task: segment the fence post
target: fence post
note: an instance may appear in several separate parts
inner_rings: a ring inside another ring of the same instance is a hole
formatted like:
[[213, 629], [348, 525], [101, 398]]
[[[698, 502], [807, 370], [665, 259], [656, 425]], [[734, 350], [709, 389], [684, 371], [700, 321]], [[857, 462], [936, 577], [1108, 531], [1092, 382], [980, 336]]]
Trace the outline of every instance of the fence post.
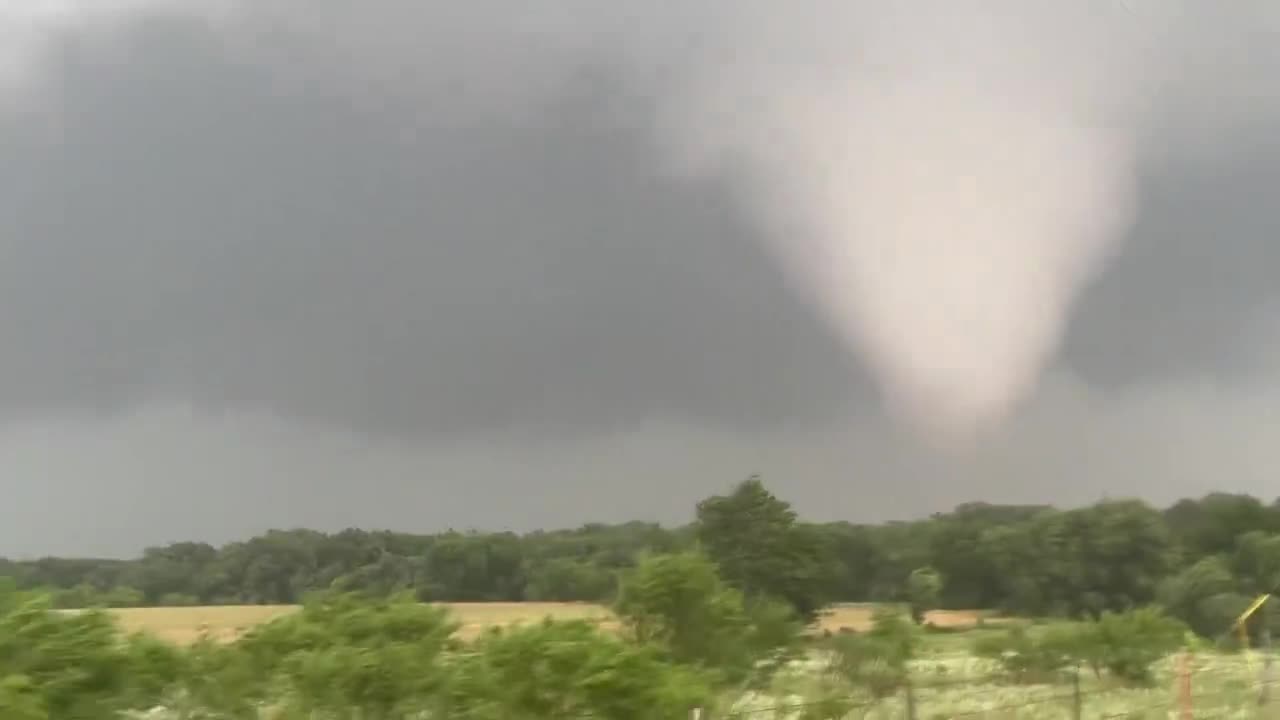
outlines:
[[1264, 655], [1263, 665], [1261, 671], [1258, 702], [1259, 706], [1265, 706], [1269, 704], [1270, 689], [1273, 679], [1273, 663], [1274, 657], [1272, 651], [1270, 629], [1264, 624], [1261, 634], [1261, 638]]
[[917, 720], [916, 700], [914, 692], [914, 687], [912, 682], [908, 680], [905, 685], [905, 712], [906, 720]]
[[1193, 716], [1190, 656], [1190, 651], [1186, 650], [1179, 657], [1179, 668], [1178, 672], [1180, 716], [1181, 720], [1192, 720]]
[[1083, 713], [1083, 699], [1080, 682], [1080, 666], [1077, 664], [1072, 675], [1072, 716], [1073, 720], [1081, 720]]
[[703, 712], [701, 708], [694, 708], [690, 710], [690, 720], [703, 720]]

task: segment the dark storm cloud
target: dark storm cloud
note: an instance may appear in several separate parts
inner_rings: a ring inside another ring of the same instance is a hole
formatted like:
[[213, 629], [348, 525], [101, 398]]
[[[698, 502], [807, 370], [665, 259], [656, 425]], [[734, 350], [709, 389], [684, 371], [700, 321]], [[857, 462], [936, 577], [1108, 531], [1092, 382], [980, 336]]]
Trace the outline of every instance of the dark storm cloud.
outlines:
[[1122, 253], [1080, 305], [1067, 348], [1067, 360], [1093, 381], [1112, 385], [1137, 383], [1150, 376], [1229, 374], [1242, 368], [1264, 346], [1275, 342], [1274, 301], [1280, 294], [1280, 245], [1275, 241], [1280, 227], [1280, 207], [1270, 199], [1280, 180], [1280, 139], [1274, 129], [1280, 117], [1280, 102], [1271, 90], [1280, 61], [1280, 46], [1270, 39], [1280, 27], [1280, 13], [1266, 3], [1245, 3], [1229, 6], [1177, 3], [1183, 23], [1162, 51], [1169, 71], [1154, 94], [1143, 139], [1139, 216]]
[[1229, 374], [1240, 371], [1260, 343], [1273, 342], [1265, 333], [1274, 302], [1280, 295], [1280, 242], [1280, 206], [1271, 200], [1280, 184], [1280, 142], [1272, 131], [1265, 137], [1244, 137], [1233, 150], [1200, 167], [1183, 167], [1147, 174], [1143, 184], [1142, 213], [1124, 251], [1081, 304], [1066, 349], [1066, 359], [1089, 379], [1108, 384], [1133, 384], [1154, 377], [1208, 372]]
[[51, 552], [118, 554], [170, 539], [230, 540], [271, 526], [526, 527], [642, 517], [682, 521], [695, 499], [760, 470], [809, 516], [872, 519], [914, 515], [968, 499], [1083, 502], [1107, 492], [1163, 499], [1222, 486], [1273, 495], [1275, 371], [1256, 366], [1276, 345], [1280, 154], [1266, 92], [1280, 64], [1263, 37], [1209, 22], [1197, 23], [1216, 42], [1178, 46], [1182, 65], [1194, 69], [1163, 103], [1170, 111], [1143, 141], [1140, 218], [1122, 250], [1078, 307], [1056, 375], [1002, 439], [969, 461], [932, 457], [882, 423], [863, 370], [781, 275], [741, 200], [720, 182], [676, 179], [654, 142], [653, 119], [672, 60], [639, 74], [623, 70], [647, 57], [678, 57], [717, 2], [691, 3], [680, 18], [620, 17], [574, 2], [541, 19], [508, 3], [374, 3], [262, 2], [217, 28], [181, 14], [138, 14], [58, 37], [41, 66], [36, 91], [7, 99], [0, 114], [0, 458], [6, 477], [0, 513], [0, 555]]
[[305, 61], [315, 51], [300, 43], [285, 61], [250, 53], [227, 57], [214, 34], [177, 20], [132, 28], [105, 45], [92, 38], [69, 46], [47, 84], [57, 122], [33, 127], [15, 116], [0, 138], [0, 228], [8, 254], [0, 274], [0, 325], [7, 333], [0, 388], [10, 414], [46, 407], [116, 409], [159, 391], [192, 396], [200, 405], [256, 407], [372, 429], [468, 430], [523, 423], [596, 427], [663, 414], [738, 424], [830, 415], [851, 397], [844, 389], [855, 372], [803, 306], [793, 300], [730, 199], [718, 187], [678, 184], [659, 174], [643, 123], [646, 107], [611, 93], [607, 76], [569, 77], [538, 110], [517, 114], [434, 112], [433, 98], [389, 98], [390, 107], [355, 106], [349, 86], [326, 85]]
[[[552, 49], [464, 50], [461, 36], [480, 41], [482, 13], [453, 18], [419, 43], [448, 42], [417, 56], [400, 31], [376, 55], [369, 51], [399, 12], [410, 30], [431, 31], [422, 12], [388, 6], [383, 22], [339, 28], [348, 15], [326, 7], [312, 26], [289, 26], [302, 10], [278, 2], [242, 23], [236, 43], [199, 21], [163, 16], [102, 31], [68, 35], [45, 68], [44, 104], [55, 114], [10, 113], [0, 142], [0, 225], [7, 255], [0, 272], [0, 324], [8, 341], [0, 366], [0, 392], [10, 416], [50, 407], [116, 409], [163, 392], [192, 397], [200, 405], [259, 408], [376, 430], [467, 430], [526, 423], [594, 427], [665, 415], [737, 425], [832, 417], [853, 401], [859, 373], [806, 306], [789, 293], [744, 214], [722, 187], [677, 182], [661, 170], [649, 128], [653, 98], [639, 95], [588, 52], [560, 67]], [[1066, 356], [1089, 377], [1135, 381], [1154, 373], [1203, 370], [1231, 364], [1246, 311], [1272, 294], [1280, 246], [1268, 241], [1280, 209], [1265, 198], [1280, 173], [1280, 150], [1265, 146], [1229, 147], [1208, 163], [1148, 174], [1141, 220], [1126, 253], [1085, 304]], [[524, 97], [515, 60], [540, 59], [536, 98]], [[401, 89], [387, 83], [398, 52], [405, 67]], [[1119, 342], [1139, 331], [1144, 343]]]

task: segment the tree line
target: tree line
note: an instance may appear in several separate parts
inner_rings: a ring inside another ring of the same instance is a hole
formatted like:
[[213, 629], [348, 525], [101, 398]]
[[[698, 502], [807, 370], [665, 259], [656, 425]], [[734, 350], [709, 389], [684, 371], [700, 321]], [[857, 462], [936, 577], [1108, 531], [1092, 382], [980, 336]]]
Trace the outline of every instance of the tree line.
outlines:
[[[761, 597], [752, 599], [725, 583], [704, 553], [684, 552], [645, 557], [621, 579], [614, 608], [620, 628], [610, 632], [587, 620], [552, 620], [509, 628], [492, 628], [477, 638], [461, 638], [447, 605], [421, 603], [408, 591], [374, 599], [363, 593], [329, 591], [310, 594], [301, 611], [249, 630], [246, 635], [225, 644], [205, 637], [186, 647], [165, 643], [145, 634], [125, 635], [107, 612], [57, 613], [46, 595], [17, 589], [13, 581], [0, 582], [0, 716], [8, 720], [87, 720], [103, 718], [242, 720], [271, 717], [283, 720], [405, 720], [412, 718], [479, 720], [595, 718], [599, 720], [666, 720], [731, 702], [748, 687], [763, 687], [777, 670], [804, 650], [801, 621], [784, 602]], [[861, 689], [850, 680], [836, 690], [847, 695]]]
[[[309, 594], [300, 611], [258, 626], [228, 643], [204, 637], [187, 646], [166, 643], [144, 633], [124, 634], [112, 615], [99, 609], [73, 613], [54, 611], [47, 595], [17, 590], [12, 580], [0, 581], [0, 716], [8, 720], [96, 720], [100, 718], [239, 720], [411, 720], [554, 720], [669, 720], [691, 716], [752, 717], [771, 711], [762, 700], [805, 720], [835, 720], [912, 694], [914, 661], [926, 633], [893, 606], [880, 606], [867, 633], [813, 637], [787, 599], [772, 596], [756, 585], [765, 575], [726, 580], [732, 570], [713, 561], [705, 550], [642, 555], [635, 566], [621, 573], [612, 608], [617, 627], [605, 628], [588, 619], [557, 620], [490, 628], [477, 637], [461, 637], [448, 605], [423, 603], [407, 591], [380, 598], [363, 593], [328, 591]], [[1153, 664], [1190, 641], [1186, 626], [1154, 606], [1058, 624], [1033, 635], [1021, 625], [976, 636], [975, 652], [993, 661], [994, 673], [974, 678], [988, 682], [1041, 685], [1063, 681], [1084, 666], [1114, 685], [1151, 686]], [[805, 658], [805, 674], [779, 672]]]
[[997, 609], [1024, 616], [1096, 617], [1158, 602], [1203, 634], [1218, 632], [1254, 597], [1280, 586], [1280, 500], [1269, 504], [1248, 495], [1213, 494], [1159, 509], [1137, 500], [1108, 500], [1076, 509], [972, 503], [917, 521], [879, 524], [807, 523], [754, 476], [725, 493], [699, 502], [694, 524], [673, 528], [638, 522], [522, 534], [469, 532], [416, 534], [348, 529], [334, 534], [302, 530], [275, 531], [218, 548], [196, 541], [149, 548], [136, 560], [49, 558], [26, 561], [0, 560], [0, 576], [10, 576], [20, 589], [44, 589], [60, 607], [222, 604], [293, 604], [317, 590], [352, 591], [381, 598], [402, 592], [427, 602], [508, 601], [610, 601], [617, 596], [619, 578], [645, 556], [701, 549], [715, 561], [725, 579], [746, 594], [783, 599], [804, 617], [833, 602], [906, 602], [919, 611], [932, 607]]

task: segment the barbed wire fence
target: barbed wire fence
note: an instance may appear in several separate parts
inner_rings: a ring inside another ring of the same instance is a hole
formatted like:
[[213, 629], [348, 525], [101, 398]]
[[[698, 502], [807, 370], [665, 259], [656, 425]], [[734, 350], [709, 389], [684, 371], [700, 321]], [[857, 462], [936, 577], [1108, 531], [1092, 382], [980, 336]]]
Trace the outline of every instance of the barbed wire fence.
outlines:
[[[1135, 693], [1133, 688], [1116, 685], [1083, 688], [1078, 670], [1054, 682], [1037, 685], [1031, 696], [1005, 701], [992, 691], [999, 686], [1013, 686], [1007, 675], [952, 679], [940, 682], [909, 682], [891, 696], [869, 701], [865, 696], [828, 697], [819, 700], [790, 702], [713, 713], [704, 709], [691, 710], [689, 720], [941, 720], [1032, 717], [1038, 719], [1087, 720], [1152, 719], [1203, 720], [1214, 718], [1280, 718], [1280, 703], [1273, 688], [1279, 681], [1271, 675], [1270, 653], [1260, 674], [1242, 678], [1201, 689], [1197, 687], [1196, 675], [1214, 675], [1181, 665], [1172, 682], [1145, 690], [1149, 698], [1127, 697], [1117, 704], [1116, 696]], [[969, 691], [957, 689], [969, 685]]]

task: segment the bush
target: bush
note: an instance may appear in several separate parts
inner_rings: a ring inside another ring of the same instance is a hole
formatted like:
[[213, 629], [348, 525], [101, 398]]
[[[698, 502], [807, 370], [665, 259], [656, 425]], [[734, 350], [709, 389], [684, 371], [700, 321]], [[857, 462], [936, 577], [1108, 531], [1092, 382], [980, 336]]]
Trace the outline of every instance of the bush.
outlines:
[[894, 694], [909, 681], [909, 662], [914, 655], [917, 628], [900, 613], [886, 608], [876, 610], [872, 630], [862, 635], [844, 634], [832, 638], [829, 643], [832, 655], [829, 671], [844, 683], [867, 692], [874, 698], [880, 699]]
[[1081, 652], [1078, 627], [1075, 623], [1068, 625], [1057, 625], [1046, 628], [1043, 632], [1032, 634], [1023, 626], [1015, 626], [1005, 633], [988, 635], [978, 639], [973, 646], [973, 654], [998, 662], [1014, 682], [1035, 683], [1051, 681], [1056, 674], [1081, 661]]
[[1240, 595], [1235, 590], [1236, 582], [1225, 562], [1220, 557], [1207, 557], [1162, 582], [1157, 595], [1160, 604], [1171, 614], [1184, 622], [1195, 632], [1205, 638], [1220, 638], [1231, 629], [1236, 619], [1251, 602], [1251, 598]]
[[9, 702], [26, 703], [26, 707], [44, 707], [51, 717], [68, 720], [97, 719], [127, 708], [130, 698], [130, 664], [127, 651], [111, 618], [100, 612], [64, 614], [53, 611], [47, 597], [24, 598], [0, 618], [0, 678], [23, 678], [7, 680], [10, 684], [5, 692]]
[[323, 594], [310, 599], [300, 612], [276, 620], [254, 630], [236, 645], [244, 653], [253, 676], [259, 679], [251, 694], [282, 698], [285, 711], [303, 715], [357, 711], [372, 718], [420, 711], [424, 702], [445, 684], [444, 652], [451, 646], [451, 636], [457, 627], [442, 608], [418, 603], [408, 594], [377, 600], [347, 594]]
[[581, 620], [556, 622], [548, 620], [540, 624], [507, 631], [493, 630], [485, 635], [458, 660], [440, 712], [442, 717], [472, 720], [547, 719], [589, 717], [604, 720], [662, 720], [687, 716], [692, 707], [710, 707], [713, 687], [709, 676], [694, 668], [666, 662], [659, 648], [636, 645], [602, 633], [592, 624]]
[[21, 675], [9, 675], [0, 678], [0, 716], [7, 720], [48, 720], [50, 716], [40, 692], [28, 677]]
[[741, 592], [724, 584], [713, 562], [697, 552], [644, 557], [635, 569], [624, 576], [614, 609], [634, 640], [642, 644], [653, 644], [664, 649], [672, 660], [714, 670], [731, 682], [749, 681], [760, 682], [796, 649], [802, 628], [789, 606], [760, 597], [748, 603]]
[[1120, 613], [1105, 612], [1097, 621], [1085, 624], [1078, 641], [1084, 660], [1098, 673], [1103, 669], [1117, 679], [1138, 684], [1149, 684], [1152, 680], [1151, 665], [1182, 647], [1190, 629], [1182, 622], [1167, 615], [1160, 608], [1148, 607]]
[[1060, 624], [1046, 627], [1042, 632], [1033, 634], [1022, 627], [1016, 627], [1004, 634], [982, 637], [974, 643], [973, 650], [976, 655], [994, 660], [1017, 682], [1042, 682], [1052, 680], [1052, 676], [1073, 665], [1086, 664], [1099, 676], [1104, 672], [1121, 681], [1140, 684], [1151, 682], [1151, 665], [1183, 646], [1188, 630], [1185, 625], [1157, 608], [1142, 608], [1122, 613], [1105, 613], [1096, 621]]

